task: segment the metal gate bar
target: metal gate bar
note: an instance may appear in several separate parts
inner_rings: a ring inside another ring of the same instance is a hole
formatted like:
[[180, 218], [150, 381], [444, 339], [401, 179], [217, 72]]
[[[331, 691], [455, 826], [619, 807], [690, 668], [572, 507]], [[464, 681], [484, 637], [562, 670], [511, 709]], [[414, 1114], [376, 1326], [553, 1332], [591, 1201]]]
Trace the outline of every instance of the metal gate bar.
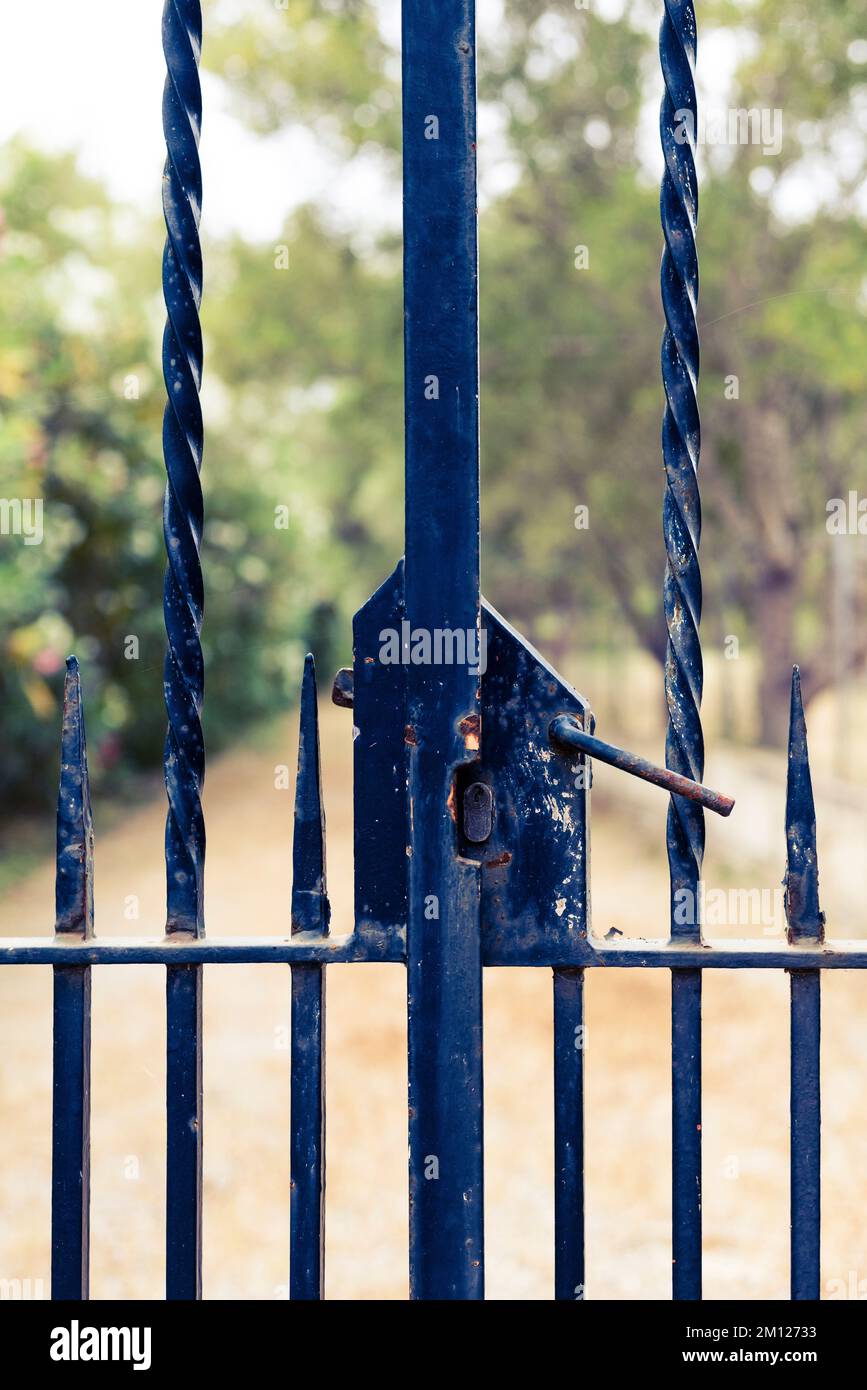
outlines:
[[[199, 394], [202, 372], [202, 342], [199, 314], [202, 290], [202, 258], [199, 234], [202, 188], [198, 146], [203, 112], [198, 68], [202, 38], [201, 0], [167, 0], [163, 11], [162, 40], [167, 72], [161, 112], [167, 152], [163, 182], [163, 208], [167, 232], [162, 273], [166, 315], [162, 355], [167, 400], [164, 413], [163, 448], [167, 478], [164, 509], [164, 531], [167, 559], [164, 592], [164, 612], [167, 637], [164, 686], [168, 723], [164, 760], [168, 810], [166, 827], [167, 935], [195, 939], [204, 936], [203, 882], [205, 838], [201, 793], [204, 777], [204, 747], [200, 717], [205, 683], [200, 634], [205, 597], [199, 552], [204, 517], [200, 479], [204, 434]], [[166, 989], [167, 1058], [166, 1295], [168, 1299], [193, 1299], [201, 1297], [202, 1233], [202, 968], [196, 963], [168, 967]]]
[[555, 1170], [554, 1210], [555, 1218], [555, 1299], [560, 1300], [583, 1299], [585, 1279], [584, 1182], [584, 1064], [585, 1046], [584, 1003], [584, 971], [576, 969], [555, 969], [553, 973], [555, 1126], [554, 1131]]
[[[811, 1300], [820, 1298], [821, 1122], [820, 1085], [820, 1034], [821, 988], [819, 970], [793, 970], [790, 975], [791, 1019], [790, 1149], [791, 1153], [791, 1297], [796, 1300]], [[785, 899], [789, 941], [794, 945], [821, 945], [824, 940], [824, 917], [819, 904], [816, 820], [799, 671], [795, 667], [792, 680], [786, 810], [787, 861]]]
[[[475, 33], [473, 0], [403, 0], [404, 293], [406, 457], [406, 616], [412, 631], [479, 631], [478, 294], [476, 228]], [[479, 721], [479, 679], [466, 664], [407, 666], [409, 779], [408, 992], [410, 1287], [413, 1298], [481, 1299], [484, 1287], [482, 1121], [482, 981], [479, 867], [455, 854], [455, 826], [448, 806], [455, 768], [470, 760], [460, 728]]]
[[202, 967], [198, 965], [171, 965], [166, 972], [167, 1053], [166, 1082], [166, 1297], [171, 1300], [201, 1298], [202, 1242], [202, 1075], [203, 1057], [202, 1034]]
[[[705, 766], [700, 710], [702, 690], [702, 658], [699, 630], [701, 614], [701, 580], [698, 556], [701, 522], [698, 477], [700, 434], [697, 394], [699, 351], [697, 330], [698, 264], [696, 244], [698, 197], [692, 133], [696, 130], [697, 104], [693, 73], [696, 51], [696, 27], [692, 0], [666, 0], [658, 44], [664, 85], [660, 116], [660, 137], [665, 161], [660, 200], [664, 244], [660, 289], [665, 318], [661, 357], [665, 402], [662, 442], [666, 481], [663, 509], [666, 567], [663, 598], [668, 640], [665, 667], [665, 691], [668, 710], [666, 766], [700, 783]], [[701, 1201], [701, 971], [672, 972], [672, 1113], [673, 1289], [676, 1300], [701, 1299], [702, 1206]], [[705, 834], [703, 806], [682, 796], [672, 796], [668, 812], [667, 843], [671, 888], [671, 937], [698, 943], [702, 932], [698, 907]], [[685, 902], [693, 907], [684, 924], [676, 908]]]
[[[325, 1099], [325, 968], [317, 963], [304, 963], [291, 966], [290, 1221], [290, 1298], [315, 1301], [324, 1297]], [[294, 829], [291, 928], [293, 938], [306, 932], [328, 936], [330, 916], [326, 887], [324, 807], [322, 797], [316, 686], [312, 656], [307, 656], [302, 683]]]
[[[85, 964], [55, 964], [53, 971], [52, 1257], [52, 1299], [85, 1299], [89, 1291], [90, 1123], [91, 1025], [91, 967]], [[61, 745], [61, 773], [57, 815], [56, 897], [55, 939], [87, 943], [93, 938], [93, 832], [80, 675], [76, 658], [69, 658], [65, 677]]]
[[51, 1287], [53, 1299], [87, 1299], [89, 1290], [90, 1094], [91, 967], [54, 966], [52, 1170], [52, 1270]]

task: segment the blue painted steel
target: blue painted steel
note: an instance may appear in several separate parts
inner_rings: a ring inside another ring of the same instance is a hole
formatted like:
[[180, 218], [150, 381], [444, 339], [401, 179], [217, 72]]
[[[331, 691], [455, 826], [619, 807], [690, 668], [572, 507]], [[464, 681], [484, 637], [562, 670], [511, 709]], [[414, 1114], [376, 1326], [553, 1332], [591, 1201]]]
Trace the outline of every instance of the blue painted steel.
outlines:
[[[87, 1299], [89, 1268], [91, 1015], [91, 968], [85, 964], [56, 964], [53, 973], [52, 1253], [52, 1299]], [[56, 851], [56, 934], [63, 941], [90, 942], [93, 931], [93, 834], [81, 683], [77, 660], [69, 656], [64, 685], [60, 783], [58, 796]]]
[[[474, 4], [469, 0], [403, 0], [404, 257], [406, 461], [406, 614], [412, 631], [479, 631], [478, 357]], [[410, 1288], [413, 1299], [474, 1299], [483, 1297], [482, 1004], [478, 867], [457, 857], [455, 771], [470, 759], [460, 725], [479, 718], [478, 678], [466, 664], [407, 666], [410, 819], [408, 921]]]
[[702, 1283], [701, 1153], [701, 970], [672, 970], [672, 1211], [673, 1297], [677, 1300], [692, 1301], [701, 1299]]
[[330, 919], [330, 907], [326, 890], [325, 846], [325, 818], [322, 798], [317, 697], [314, 658], [309, 653], [305, 660], [300, 703], [299, 744], [295, 804], [293, 848], [293, 876], [291, 906], [291, 929], [293, 934], [312, 932], [327, 936]]
[[324, 964], [405, 962], [405, 949], [399, 940], [384, 944], [378, 940], [371, 945], [356, 934], [324, 937], [306, 934], [293, 938], [243, 936], [239, 937], [195, 938], [185, 933], [166, 937], [140, 938], [105, 938], [82, 942], [56, 937], [3, 938], [0, 942], [0, 965], [61, 964], [123, 965], [132, 964], [188, 965], [257, 963], [266, 964], [285, 964], [320, 962]]
[[402, 635], [405, 617], [403, 560], [353, 618], [353, 663], [355, 928], [359, 940], [372, 949], [397, 948], [403, 957], [406, 932], [408, 889], [407, 828], [408, 820], [408, 745], [406, 741], [406, 666], [402, 663], [384, 663], [381, 659], [382, 633], [391, 630]]
[[[325, 969], [317, 963], [292, 966], [291, 1026], [290, 1277], [290, 1298], [300, 1300], [318, 1300], [324, 1296], [325, 1094], [324, 1024], [325, 1020]], [[327, 935], [330, 911], [326, 890], [325, 847], [325, 822], [321, 784], [317, 698], [313, 656], [306, 656], [301, 697], [298, 768], [296, 787], [293, 854], [292, 935], [313, 931]]]
[[[320, 938], [307, 935], [293, 939], [227, 936], [214, 939], [177, 938], [96, 938], [87, 942], [55, 937], [3, 938], [0, 944], [0, 966], [79, 964], [118, 966], [138, 964], [163, 965], [209, 964], [405, 963], [405, 952], [395, 945], [387, 951], [371, 950], [355, 934]], [[691, 971], [746, 969], [778, 970], [809, 969], [840, 971], [867, 969], [867, 940], [840, 940], [813, 947], [805, 945], [795, 948], [754, 939], [722, 939], [715, 943], [683, 944], [666, 939], [628, 938], [617, 936], [562, 942], [555, 950], [536, 939], [526, 952], [500, 952], [496, 942], [482, 954], [484, 966], [518, 965], [530, 968], [643, 968]]]
[[585, 1279], [584, 1225], [584, 1074], [585, 1036], [583, 991], [584, 983], [583, 971], [568, 969], [553, 971], [554, 997], [555, 1194], [555, 1300], [583, 1300]]
[[824, 938], [824, 916], [819, 905], [816, 819], [799, 670], [797, 666], [793, 669], [791, 693], [786, 802], [786, 833], [787, 859], [785, 879], [785, 908], [790, 942], [822, 942]]
[[292, 966], [291, 1034], [290, 1265], [290, 1297], [294, 1300], [318, 1300], [324, 1297], [325, 1108], [325, 967], [314, 964]]
[[[163, 263], [163, 288], [167, 314], [163, 343], [163, 368], [167, 397], [163, 426], [163, 447], [167, 477], [164, 510], [164, 534], [168, 561], [164, 589], [164, 612], [168, 643], [163, 677], [168, 723], [163, 766], [169, 806], [166, 828], [167, 933], [200, 937], [204, 934], [203, 891], [205, 832], [200, 796], [204, 777], [204, 747], [201, 724], [204, 672], [200, 640], [204, 595], [199, 552], [204, 521], [200, 474], [203, 444], [201, 405], [202, 343], [199, 315], [202, 289], [202, 263], [199, 233], [202, 188], [198, 148], [202, 109], [198, 67], [203, 33], [200, 0], [165, 0], [162, 35], [167, 71], [163, 100], [163, 123], [167, 152], [163, 183], [163, 205], [167, 234]], [[194, 1299], [201, 1296], [202, 1045], [202, 967], [183, 965], [167, 969], [167, 1125], [166, 1286], [169, 1299]]]
[[61, 754], [61, 773], [57, 812], [56, 889], [56, 909], [55, 932], [91, 938], [93, 930], [93, 832], [81, 683], [77, 659], [71, 655], [67, 660], [64, 685]]
[[[696, 27], [692, 0], [666, 0], [659, 47], [665, 89], [660, 112], [660, 133], [665, 162], [660, 203], [664, 243], [660, 286], [665, 316], [661, 362], [666, 401], [662, 437], [666, 481], [663, 522], [667, 561], [664, 585], [664, 606], [668, 635], [665, 681], [668, 721], [665, 766], [700, 783], [703, 777], [704, 749], [699, 710], [702, 690], [702, 655], [698, 629], [701, 615], [701, 581], [698, 554], [701, 526], [701, 509], [697, 475], [700, 441], [697, 389], [699, 350], [697, 327], [698, 265], [695, 236], [699, 208], [694, 154], [697, 108], [694, 78]], [[700, 1070], [701, 974], [672, 975], [673, 1161], [673, 1286], [675, 1299], [693, 1300], [701, 1297], [701, 1079]], [[666, 830], [671, 888], [672, 937], [701, 937], [697, 906], [705, 837], [703, 808], [695, 801], [672, 795]], [[684, 913], [676, 910], [686, 901], [695, 909]]]
[[164, 757], [165, 782], [169, 804], [166, 829], [167, 931], [203, 933], [203, 880], [205, 832], [201, 801], [205, 759], [201, 720], [204, 680], [200, 633], [205, 601], [199, 553], [203, 522], [203, 502], [200, 478], [204, 428], [199, 397], [202, 371], [202, 342], [199, 316], [202, 288], [202, 261], [199, 234], [202, 190], [198, 148], [202, 109], [198, 67], [202, 35], [200, 0], [166, 0], [161, 31], [167, 71], [163, 100], [163, 122], [167, 151], [163, 183], [163, 207], [167, 232], [162, 275], [167, 316], [162, 355], [167, 398], [163, 426], [163, 447], [167, 477], [164, 508], [164, 534], [168, 561], [164, 587], [164, 613], [168, 642], [163, 674], [168, 723]]
[[821, 1150], [820, 1057], [821, 1001], [819, 972], [814, 970], [792, 970], [790, 978], [791, 996], [791, 1071], [790, 1124], [791, 1208], [791, 1296], [793, 1300], [818, 1300], [820, 1295]]
[[53, 1126], [52, 1130], [51, 1299], [80, 1300], [89, 1297], [90, 1124], [91, 1022], [91, 968], [55, 965], [53, 973]]
[[[661, 290], [665, 321], [661, 352], [662, 375], [666, 401], [661, 437], [666, 479], [663, 514], [666, 561], [664, 606], [668, 637], [665, 678], [668, 719], [665, 766], [699, 783], [703, 781], [704, 749], [699, 709], [702, 691], [702, 661], [699, 631], [702, 598], [698, 551], [702, 524], [698, 479], [700, 432], [697, 396], [699, 349], [696, 316], [698, 293], [698, 264], [695, 238], [698, 210], [693, 134], [696, 128], [697, 106], [693, 73], [696, 53], [696, 26], [692, 0], [666, 0], [659, 47], [665, 89], [660, 112], [660, 133], [665, 162], [660, 201], [664, 246], [661, 274]], [[704, 845], [704, 818], [701, 806], [682, 797], [672, 797], [667, 832], [672, 898], [672, 931], [676, 934], [696, 934], [698, 925], [679, 925], [675, 919], [676, 894], [684, 890], [694, 894], [700, 876]]]
[[[791, 1165], [791, 1296], [793, 1300], [817, 1300], [820, 1296], [821, 1162], [820, 1042], [821, 1020], [821, 987], [819, 970], [794, 970], [790, 973], [791, 1021], [790, 1161]], [[787, 866], [785, 880], [785, 901], [789, 940], [795, 945], [821, 943], [824, 938], [824, 915], [819, 907], [816, 820], [799, 671], [796, 666], [793, 671], [790, 716], [786, 810]]]
[[168, 1300], [192, 1300], [201, 1298], [202, 1219], [202, 967], [195, 965], [178, 965], [167, 968], [167, 1073], [166, 1295]]
[[[486, 634], [486, 667], [482, 680], [482, 734], [479, 761], [461, 770], [465, 782], [488, 781], [495, 805], [491, 837], [481, 846], [460, 840], [461, 855], [481, 862], [482, 958], [512, 965], [536, 953], [546, 964], [586, 940], [588, 917], [587, 885], [589, 780], [585, 760], [578, 754], [553, 755], [548, 745], [548, 725], [559, 711], [592, 725], [593, 716], [585, 702], [491, 606], [483, 602], [483, 621]], [[467, 734], [471, 746], [479, 744], [478, 729]]]

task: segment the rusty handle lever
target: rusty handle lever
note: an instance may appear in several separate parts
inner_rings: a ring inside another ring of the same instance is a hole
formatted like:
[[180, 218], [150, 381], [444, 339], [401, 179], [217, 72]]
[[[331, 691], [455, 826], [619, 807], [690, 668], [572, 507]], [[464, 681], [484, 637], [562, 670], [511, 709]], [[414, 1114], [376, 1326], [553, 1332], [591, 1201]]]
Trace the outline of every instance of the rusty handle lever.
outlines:
[[572, 716], [558, 715], [549, 724], [549, 738], [553, 743], [571, 751], [583, 753], [661, 787], [674, 794], [686, 797], [723, 816], [729, 816], [734, 806], [734, 800], [673, 771], [655, 766], [643, 758], [609, 744], [586, 733]]

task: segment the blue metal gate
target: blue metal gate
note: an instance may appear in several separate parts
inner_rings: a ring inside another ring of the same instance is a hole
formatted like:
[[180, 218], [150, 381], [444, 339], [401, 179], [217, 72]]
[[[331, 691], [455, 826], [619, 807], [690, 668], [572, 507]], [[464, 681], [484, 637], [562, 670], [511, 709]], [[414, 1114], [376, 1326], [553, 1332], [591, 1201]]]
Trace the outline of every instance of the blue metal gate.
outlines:
[[[327, 893], [314, 668], [308, 656], [302, 686], [290, 936], [207, 939], [203, 904], [202, 571], [201, 337], [199, 0], [167, 0], [162, 26], [168, 76], [162, 108], [166, 140], [164, 293], [166, 624], [167, 922], [163, 937], [114, 940], [93, 935], [93, 838], [79, 669], [70, 657], [65, 685], [57, 843], [57, 917], [53, 937], [4, 940], [0, 964], [50, 964], [54, 973], [52, 1297], [88, 1297], [91, 967], [130, 964], [164, 965], [167, 982], [166, 1294], [170, 1300], [201, 1297], [202, 1201], [202, 983], [205, 964], [282, 963], [291, 966], [291, 1298], [319, 1299], [324, 1289], [325, 970], [331, 962], [404, 964], [408, 980], [410, 1285], [414, 1299], [480, 1299], [484, 1295], [482, 972], [487, 965], [551, 968], [554, 1010], [556, 1299], [581, 1299], [584, 1291], [584, 1114], [583, 999], [585, 971], [613, 967], [672, 971], [673, 1297], [701, 1298], [701, 998], [703, 970], [753, 968], [789, 971], [791, 982], [791, 1298], [819, 1298], [820, 971], [866, 967], [867, 948], [855, 941], [826, 942], [818, 899], [815, 817], [798, 672], [793, 675], [786, 812], [788, 942], [703, 941], [697, 913], [678, 913], [678, 904], [699, 899], [706, 808], [728, 815], [732, 801], [702, 786], [700, 518], [695, 164], [682, 113], [696, 116], [693, 0], [666, 0], [659, 45], [664, 85], [660, 124], [665, 167], [661, 193], [666, 577], [668, 735], [665, 770], [595, 739], [590, 708], [479, 595], [479, 546], [475, 35], [473, 0], [403, 0], [406, 496], [406, 556], [354, 619], [354, 668], [338, 674], [333, 698], [353, 708], [355, 775], [355, 921], [349, 933], [331, 933]], [[593, 758], [643, 777], [671, 793], [667, 832], [671, 885], [671, 932], [666, 939], [599, 940], [590, 933], [588, 892], [589, 768]]]

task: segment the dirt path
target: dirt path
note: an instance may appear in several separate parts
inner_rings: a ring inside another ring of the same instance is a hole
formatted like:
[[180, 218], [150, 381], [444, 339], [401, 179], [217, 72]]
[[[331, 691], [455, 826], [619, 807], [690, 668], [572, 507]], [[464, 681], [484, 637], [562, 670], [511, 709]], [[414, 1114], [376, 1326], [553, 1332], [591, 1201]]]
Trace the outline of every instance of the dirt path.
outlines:
[[[288, 973], [284, 967], [217, 967], [205, 970], [205, 1291], [209, 1297], [285, 1297], [288, 1238]], [[786, 1297], [788, 1262], [788, 981], [757, 972], [749, 979], [712, 971], [705, 988], [705, 1236], [707, 1297]], [[589, 981], [588, 1207], [588, 1298], [665, 1298], [670, 1292], [670, 1126], [667, 977], [622, 970]], [[329, 969], [327, 1279], [332, 1298], [403, 1298], [406, 1294], [405, 978], [401, 966]], [[146, 967], [94, 972], [93, 1296], [161, 1297], [163, 1276], [164, 972]], [[505, 970], [486, 973], [487, 1291], [492, 1298], [549, 1298], [553, 1266], [550, 972]], [[50, 972], [30, 968], [0, 971], [0, 1212], [0, 1276], [49, 1280], [50, 1062]], [[274, 738], [216, 761], [208, 774], [208, 933], [265, 933], [285, 930], [288, 916], [292, 792], [274, 789], [275, 764], [294, 764], [294, 733]], [[867, 1197], [867, 981], [840, 975], [827, 980], [824, 995], [824, 1280], [867, 1277], [867, 1231], [862, 1215]], [[659, 930], [667, 909], [661, 820], [652, 848], [637, 832], [634, 811], [601, 798], [594, 820], [593, 875], [595, 929]], [[148, 933], [160, 928], [163, 897], [162, 804], [143, 807], [97, 843], [96, 906], [99, 934]], [[351, 897], [350, 718], [329, 706], [322, 715], [329, 837], [329, 882], [337, 923], [348, 923]], [[0, 934], [44, 933], [53, 922], [53, 869], [47, 864], [7, 894], [0, 908]], [[137, 897], [139, 921], [124, 917]]]

